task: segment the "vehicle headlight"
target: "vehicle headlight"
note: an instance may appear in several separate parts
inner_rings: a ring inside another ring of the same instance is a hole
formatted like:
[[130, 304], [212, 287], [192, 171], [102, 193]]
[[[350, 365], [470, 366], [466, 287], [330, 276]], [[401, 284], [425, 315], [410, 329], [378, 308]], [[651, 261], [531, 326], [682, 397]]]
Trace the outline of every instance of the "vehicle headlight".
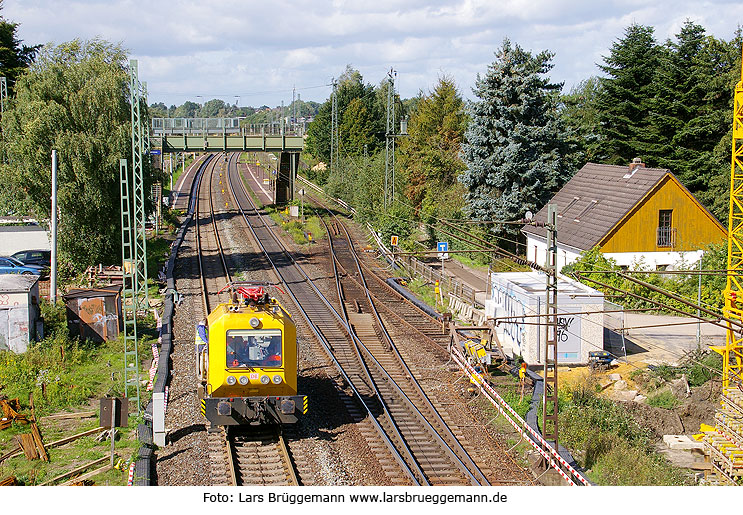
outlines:
[[272, 381], [273, 383], [278, 385], [279, 384], [282, 382], [282, 377], [279, 375], [274, 375], [272, 379]]
[[258, 328], [260, 325], [260, 321], [258, 318], [254, 317], [250, 319], [250, 322], [249, 322], [252, 328]]
[[262, 384], [266, 385], [269, 384], [270, 380], [269, 376], [265, 375], [263, 376], [261, 376], [260, 380]]
[[226, 380], [227, 384], [231, 386], [236, 384], [237, 380], [234, 376], [228, 376]]
[[240, 376], [239, 379], [239, 383], [244, 386], [245, 384], [246, 386], [249, 382], [249, 378], [246, 376]]

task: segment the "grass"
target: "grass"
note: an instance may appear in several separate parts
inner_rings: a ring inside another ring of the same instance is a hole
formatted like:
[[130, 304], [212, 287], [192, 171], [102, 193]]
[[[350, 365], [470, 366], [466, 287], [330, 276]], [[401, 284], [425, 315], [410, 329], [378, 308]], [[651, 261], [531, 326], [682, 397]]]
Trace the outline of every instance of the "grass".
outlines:
[[[98, 343], [69, 337], [64, 304], [51, 305], [42, 301], [41, 308], [47, 337], [43, 341], [31, 343], [27, 352], [20, 354], [6, 352], [0, 353], [0, 394], [20, 401], [23, 414], [30, 416], [29, 399], [32, 395], [36, 414], [43, 441], [47, 443], [99, 426], [98, 418], [78, 421], [62, 428], [59, 422], [42, 417], [57, 412], [97, 410], [97, 399], [106, 396], [123, 396], [123, 376], [124, 360], [122, 339]], [[110, 453], [110, 442], [96, 443], [92, 437], [85, 437], [59, 448], [49, 449], [50, 462], [27, 460], [24, 455], [5, 460], [0, 466], [0, 479], [14, 475], [21, 484], [32, 485], [39, 484], [76, 467], [103, 457]], [[150, 314], [138, 323], [139, 337], [140, 378], [147, 379], [146, 367], [152, 358], [150, 347], [157, 337], [154, 318]], [[139, 448], [136, 429], [139, 418], [130, 415], [128, 428], [122, 428], [116, 443], [116, 453], [125, 460], [134, 459]], [[0, 455], [7, 453], [16, 446], [14, 436], [31, 431], [31, 426], [14, 423], [11, 427], [0, 432]], [[127, 480], [127, 472], [112, 470], [95, 478], [96, 484], [125, 485]], [[147, 391], [141, 388], [141, 405], [147, 403]], [[159, 246], [156, 242], [147, 248], [157, 253]], [[157, 257], [149, 262], [156, 265]]]
[[648, 397], [647, 400], [647, 405], [658, 408], [669, 409], [673, 409], [680, 405], [681, 403], [674, 395], [670, 390], [666, 389]]
[[600, 485], [612, 486], [625, 485], [678, 485], [689, 484], [690, 479], [682, 470], [670, 464], [653, 449], [651, 433], [634, 419], [619, 405], [608, 400], [597, 397], [594, 390], [589, 386], [575, 389], [560, 409], [559, 424], [562, 444], [569, 448], [580, 465], [587, 470], [588, 478]]
[[402, 285], [413, 292], [415, 296], [428, 305], [436, 309], [440, 309], [442, 306], [440, 301], [440, 297], [435, 294], [434, 285], [419, 278], [415, 278]]

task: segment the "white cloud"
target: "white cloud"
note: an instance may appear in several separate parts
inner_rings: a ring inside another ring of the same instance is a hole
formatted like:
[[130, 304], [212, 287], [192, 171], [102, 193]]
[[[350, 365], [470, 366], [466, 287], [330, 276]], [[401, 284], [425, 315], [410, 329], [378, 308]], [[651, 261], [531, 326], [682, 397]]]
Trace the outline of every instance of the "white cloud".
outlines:
[[135, 0], [4, 0], [2, 16], [19, 24], [18, 36], [29, 44], [99, 37], [123, 44], [140, 63], [140, 79], [148, 82], [151, 101], [180, 104], [187, 99], [206, 99], [219, 96], [232, 103], [238, 95], [242, 104], [277, 104], [291, 99], [291, 84], [303, 89], [303, 98], [324, 101], [330, 90], [326, 87], [316, 88], [343, 72], [347, 63], [352, 63], [369, 83], [378, 83], [392, 66], [398, 70], [398, 89], [404, 98], [432, 88], [441, 74], [453, 77], [463, 94], [470, 97], [477, 73], [485, 73], [504, 37], [534, 52], [548, 49], [556, 53], [551, 77], [554, 82], [565, 81], [567, 87], [600, 72], [596, 66], [631, 22], [653, 26], [659, 43], [674, 35], [688, 18], [698, 22], [717, 38], [730, 39], [743, 16], [743, 3], [727, 1], [616, 0], [598, 3], [593, 0], [458, 0], [275, 0], [271, 2], [246, 2], [242, 0], [178, 0], [162, 2]]

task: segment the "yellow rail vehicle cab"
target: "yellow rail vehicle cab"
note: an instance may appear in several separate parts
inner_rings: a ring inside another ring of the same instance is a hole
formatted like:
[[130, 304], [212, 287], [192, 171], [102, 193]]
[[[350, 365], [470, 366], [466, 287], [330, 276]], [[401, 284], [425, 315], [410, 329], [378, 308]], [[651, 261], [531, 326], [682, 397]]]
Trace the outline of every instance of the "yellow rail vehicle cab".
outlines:
[[208, 344], [205, 351], [199, 354], [199, 375], [202, 381], [202, 412], [214, 426], [256, 424], [272, 422], [295, 423], [299, 414], [305, 411], [306, 397], [297, 395], [297, 360], [296, 329], [289, 315], [280, 304], [263, 292], [262, 288], [239, 289], [245, 299], [238, 303], [221, 304], [208, 316]]

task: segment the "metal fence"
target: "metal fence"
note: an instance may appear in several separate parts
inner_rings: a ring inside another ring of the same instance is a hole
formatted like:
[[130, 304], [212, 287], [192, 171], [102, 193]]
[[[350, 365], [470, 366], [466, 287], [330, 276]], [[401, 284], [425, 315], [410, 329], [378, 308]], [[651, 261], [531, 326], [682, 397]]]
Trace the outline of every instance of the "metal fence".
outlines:
[[420, 276], [432, 283], [438, 281], [441, 288], [446, 295], [453, 295], [458, 298], [463, 300], [475, 307], [480, 307], [475, 298], [475, 290], [463, 283], [455, 277], [443, 275], [442, 277], [441, 271], [433, 268], [414, 257], [408, 255], [404, 256], [399, 256], [395, 259], [401, 263], [411, 274]]

